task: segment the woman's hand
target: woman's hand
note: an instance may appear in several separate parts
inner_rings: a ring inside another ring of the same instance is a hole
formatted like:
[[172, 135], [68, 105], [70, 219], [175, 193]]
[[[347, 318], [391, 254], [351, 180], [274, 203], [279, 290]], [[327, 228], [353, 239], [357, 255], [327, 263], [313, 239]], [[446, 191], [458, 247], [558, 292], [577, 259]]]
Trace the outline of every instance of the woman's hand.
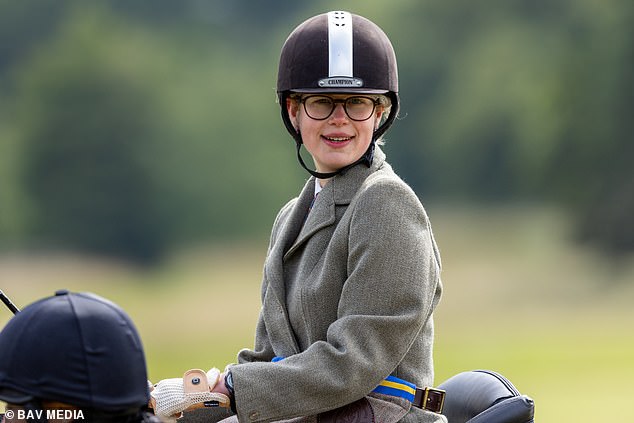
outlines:
[[225, 379], [226, 373], [224, 372], [220, 374], [218, 381], [214, 387], [212, 388], [211, 392], [223, 394], [227, 396], [227, 397], [231, 397], [232, 393], [227, 387], [225, 383]]

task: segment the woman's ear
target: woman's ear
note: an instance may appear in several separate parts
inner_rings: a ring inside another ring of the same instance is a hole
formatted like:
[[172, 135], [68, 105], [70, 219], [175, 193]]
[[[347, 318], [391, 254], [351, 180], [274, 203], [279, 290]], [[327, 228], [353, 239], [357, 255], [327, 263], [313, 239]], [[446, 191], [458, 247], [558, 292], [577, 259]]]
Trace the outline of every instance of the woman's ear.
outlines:
[[383, 106], [379, 105], [376, 109], [375, 116], [375, 131], [379, 127], [383, 119], [383, 115], [385, 112], [385, 110]]
[[299, 102], [295, 99], [289, 97], [286, 100], [286, 104], [287, 112], [291, 122], [298, 133], [299, 131], [298, 115], [299, 109]]

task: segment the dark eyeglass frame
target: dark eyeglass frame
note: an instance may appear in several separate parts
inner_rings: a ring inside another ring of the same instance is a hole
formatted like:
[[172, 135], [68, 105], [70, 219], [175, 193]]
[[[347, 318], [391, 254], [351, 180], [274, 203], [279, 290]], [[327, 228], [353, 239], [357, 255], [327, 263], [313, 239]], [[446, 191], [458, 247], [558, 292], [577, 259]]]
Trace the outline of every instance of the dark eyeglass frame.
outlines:
[[[308, 117], [314, 120], [325, 120], [329, 118], [335, 110], [337, 103], [341, 103], [346, 114], [353, 121], [361, 122], [370, 119], [376, 109], [376, 106], [381, 104], [380, 99], [367, 96], [353, 96], [341, 99], [336, 99], [326, 95], [320, 94], [315, 95], [311, 95], [298, 99], [304, 105], [304, 110]], [[314, 97], [324, 98], [330, 100], [332, 103], [332, 107], [329, 114], [322, 118], [314, 118], [308, 111], [306, 105], [306, 101], [311, 98], [316, 98]], [[352, 117], [348, 111], [348, 101], [358, 99], [370, 100], [373, 106], [367, 117], [362, 119], [356, 119]]]

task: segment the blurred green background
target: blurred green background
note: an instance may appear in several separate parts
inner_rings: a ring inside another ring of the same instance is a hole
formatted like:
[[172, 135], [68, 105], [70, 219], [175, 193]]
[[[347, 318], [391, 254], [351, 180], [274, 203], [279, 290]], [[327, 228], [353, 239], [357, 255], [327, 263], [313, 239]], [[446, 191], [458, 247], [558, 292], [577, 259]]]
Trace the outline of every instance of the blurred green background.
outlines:
[[[288, 33], [307, 16], [343, 8], [377, 21], [394, 43], [399, 63], [402, 112], [386, 139], [388, 159], [419, 195], [429, 212], [443, 257], [445, 294], [437, 313], [436, 383], [467, 369], [488, 368], [501, 372], [536, 400], [538, 422], [630, 421], [633, 375], [634, 217], [634, 6], [625, 0], [374, 1], [248, 2], [244, 0], [64, 1], [42, 0], [0, 1], [0, 288], [21, 307], [60, 288], [96, 292], [121, 304], [137, 323], [145, 343], [151, 380], [173, 377], [192, 367], [221, 367], [234, 360], [237, 349], [251, 346], [259, 304], [259, 281], [270, 228], [277, 209], [300, 189], [307, 177], [296, 162], [293, 142], [282, 126], [275, 94], [278, 53]], [[0, 311], [0, 325], [11, 316]]]

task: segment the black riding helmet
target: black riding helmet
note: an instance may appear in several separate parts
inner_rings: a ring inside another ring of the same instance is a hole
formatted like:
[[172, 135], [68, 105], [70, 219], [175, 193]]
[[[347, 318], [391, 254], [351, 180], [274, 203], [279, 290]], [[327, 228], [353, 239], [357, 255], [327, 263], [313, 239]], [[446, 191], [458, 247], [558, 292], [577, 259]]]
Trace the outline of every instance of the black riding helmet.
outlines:
[[[399, 107], [397, 62], [394, 50], [389, 39], [377, 25], [363, 17], [343, 11], [333, 11], [310, 18], [298, 26], [288, 37], [282, 48], [278, 72], [277, 90], [281, 111], [282, 119], [287, 129], [296, 141], [297, 153], [300, 164], [310, 173], [319, 178], [330, 178], [361, 162], [369, 166], [372, 162], [376, 140], [390, 127], [397, 115]], [[294, 127], [287, 112], [286, 101], [293, 93], [313, 93], [385, 94], [392, 102], [389, 114], [375, 131], [368, 150], [358, 161], [336, 172], [328, 173], [320, 173], [307, 168], [300, 154], [300, 149], [303, 142], [301, 135]]]
[[148, 405], [149, 395], [145, 358], [141, 341], [136, 329], [127, 314], [114, 303], [93, 294], [58, 291], [55, 296], [42, 299], [26, 307], [12, 318], [0, 333], [0, 400], [17, 405], [33, 406], [43, 400], [55, 401], [76, 406], [96, 414], [122, 416], [118, 421], [127, 421], [125, 417], [136, 415]]

